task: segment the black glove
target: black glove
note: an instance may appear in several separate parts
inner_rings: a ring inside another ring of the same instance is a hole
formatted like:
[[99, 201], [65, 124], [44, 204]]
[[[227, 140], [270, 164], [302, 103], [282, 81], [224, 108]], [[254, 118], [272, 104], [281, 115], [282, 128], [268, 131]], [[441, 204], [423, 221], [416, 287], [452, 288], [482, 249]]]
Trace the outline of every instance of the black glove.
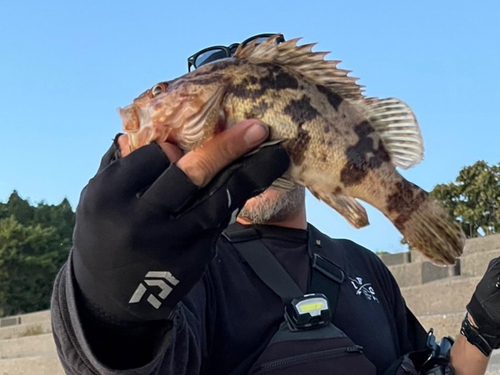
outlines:
[[158, 144], [154, 143], [136, 150], [125, 158], [116, 160], [118, 155], [116, 145], [104, 156], [98, 173], [83, 190], [76, 212], [76, 223], [73, 240], [74, 246], [72, 259], [76, 280], [86, 300], [116, 322], [142, 322], [167, 319], [174, 307], [199, 280], [214, 255], [215, 243], [221, 233], [249, 198], [260, 193], [289, 168], [289, 158], [285, 150], [279, 145], [266, 147], [251, 156], [241, 158], [218, 174], [205, 188], [197, 188], [184, 173], [168, 160]]
[[472, 344], [476, 345], [485, 355], [489, 355], [492, 349], [498, 349], [500, 346], [500, 258], [496, 258], [491, 261], [485, 274], [482, 279], [478, 284], [469, 304], [467, 306], [467, 310], [474, 320], [476, 327], [471, 326], [470, 322], [465, 319], [462, 327], [462, 332]]

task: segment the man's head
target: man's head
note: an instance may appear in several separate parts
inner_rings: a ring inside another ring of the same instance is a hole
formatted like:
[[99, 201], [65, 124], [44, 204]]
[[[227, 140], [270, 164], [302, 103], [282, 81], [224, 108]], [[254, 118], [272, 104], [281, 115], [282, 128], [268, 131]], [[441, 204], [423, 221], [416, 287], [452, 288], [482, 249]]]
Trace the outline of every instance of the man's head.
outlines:
[[295, 189], [288, 191], [278, 190], [271, 187], [259, 195], [247, 201], [239, 216], [243, 221], [255, 224], [275, 224], [293, 220], [305, 214], [305, 188], [297, 185]]

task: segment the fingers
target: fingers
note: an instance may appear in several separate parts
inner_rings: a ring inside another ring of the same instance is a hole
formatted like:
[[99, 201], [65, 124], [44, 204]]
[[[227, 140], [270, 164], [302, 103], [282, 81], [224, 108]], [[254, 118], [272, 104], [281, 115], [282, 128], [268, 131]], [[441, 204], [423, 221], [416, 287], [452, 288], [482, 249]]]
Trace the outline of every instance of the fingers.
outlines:
[[130, 154], [131, 153], [131, 149], [130, 148], [128, 134], [122, 134], [116, 139], [116, 143], [117, 143], [121, 153], [121, 156], [124, 157]]
[[227, 226], [231, 217], [235, 218], [241, 208], [248, 199], [259, 194], [269, 187], [275, 179], [283, 175], [289, 167], [290, 159], [285, 149], [278, 145], [273, 145], [261, 149], [253, 155], [238, 160], [220, 173], [203, 190], [203, 195], [198, 197], [197, 201], [190, 203], [188, 210], [192, 216], [192, 220], [198, 222], [200, 230], [222, 226]]
[[[173, 144], [164, 142], [159, 144], [162, 149], [172, 163], [177, 162], [183, 155], [182, 150]], [[117, 138], [115, 143], [118, 144], [119, 149], [122, 157], [125, 157], [131, 153], [128, 136], [127, 134], [122, 134]]]
[[113, 201], [117, 199], [127, 199], [130, 195], [134, 195], [151, 185], [171, 164], [161, 147], [155, 142], [137, 149], [126, 157], [121, 158], [110, 165], [93, 179], [89, 185], [90, 188], [103, 199], [109, 199]]
[[177, 167], [185, 173], [194, 184], [200, 187], [204, 186], [220, 171], [232, 162], [254, 149], [268, 137], [268, 130], [266, 126], [258, 120], [246, 120], [225, 131], [212, 138], [195, 150], [188, 153], [177, 161]]
[[121, 134], [117, 134], [115, 137], [111, 146], [101, 159], [101, 160], [97, 173], [99, 173], [103, 170], [114, 161], [120, 158], [120, 150], [118, 144], [118, 140], [121, 136]]

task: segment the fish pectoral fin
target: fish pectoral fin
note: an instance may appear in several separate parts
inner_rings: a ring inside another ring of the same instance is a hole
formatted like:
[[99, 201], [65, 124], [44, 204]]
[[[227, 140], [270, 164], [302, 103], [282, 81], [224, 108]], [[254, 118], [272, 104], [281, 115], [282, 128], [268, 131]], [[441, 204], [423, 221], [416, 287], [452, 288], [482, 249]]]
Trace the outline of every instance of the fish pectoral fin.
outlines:
[[334, 209], [340, 214], [353, 226], [358, 229], [369, 225], [369, 222], [367, 213], [363, 206], [354, 198], [350, 197], [340, 194], [326, 194], [316, 193], [312, 192], [316, 197], [324, 202]]
[[[203, 102], [203, 104], [200, 109], [199, 105], [200, 101], [196, 96], [190, 99], [185, 101], [183, 110], [179, 110], [176, 116], [173, 120], [175, 124], [177, 121], [184, 122], [182, 133], [182, 138], [185, 143], [194, 144], [203, 139], [207, 133], [211, 135], [213, 129], [217, 124], [219, 120], [221, 103], [225, 92], [226, 86], [222, 84]], [[189, 117], [184, 118], [186, 113], [193, 113]]]
[[424, 150], [423, 145], [423, 141], [418, 123], [413, 112], [405, 103], [398, 99], [394, 98], [379, 99], [377, 98], [366, 98], [361, 104], [368, 112], [370, 122], [380, 136], [385, 147], [389, 153], [394, 166], [407, 169], [419, 163], [423, 158]]
[[279, 190], [290, 191], [294, 189], [297, 185], [292, 181], [285, 177], [279, 177], [271, 184], [271, 188], [272, 187]]

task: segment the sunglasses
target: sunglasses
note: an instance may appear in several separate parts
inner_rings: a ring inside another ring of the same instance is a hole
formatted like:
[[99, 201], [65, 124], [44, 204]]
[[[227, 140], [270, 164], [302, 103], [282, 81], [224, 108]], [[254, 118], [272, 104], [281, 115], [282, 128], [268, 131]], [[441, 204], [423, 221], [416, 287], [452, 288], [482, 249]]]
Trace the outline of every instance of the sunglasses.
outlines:
[[258, 44], [262, 43], [270, 37], [275, 35], [279, 35], [276, 41], [279, 44], [285, 41], [284, 36], [281, 34], [265, 33], [267, 34], [261, 34], [255, 35], [245, 40], [241, 43], [234, 43], [228, 46], [214, 46], [203, 49], [194, 54], [188, 58], [188, 71], [191, 71], [191, 68], [195, 69], [207, 63], [232, 56], [240, 45], [243, 47], [254, 41]]

